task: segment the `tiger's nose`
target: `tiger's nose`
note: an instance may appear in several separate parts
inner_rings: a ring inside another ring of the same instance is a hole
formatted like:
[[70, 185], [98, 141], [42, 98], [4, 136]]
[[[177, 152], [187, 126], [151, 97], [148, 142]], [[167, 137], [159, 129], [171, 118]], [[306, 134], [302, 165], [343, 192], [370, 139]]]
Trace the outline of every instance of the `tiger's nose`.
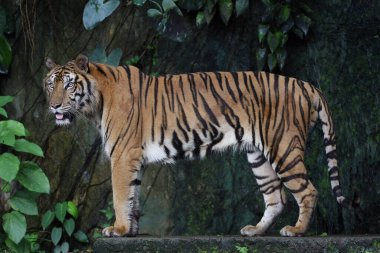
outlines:
[[51, 108], [55, 109], [59, 108], [62, 104], [51, 104], [51, 106], [50, 104]]

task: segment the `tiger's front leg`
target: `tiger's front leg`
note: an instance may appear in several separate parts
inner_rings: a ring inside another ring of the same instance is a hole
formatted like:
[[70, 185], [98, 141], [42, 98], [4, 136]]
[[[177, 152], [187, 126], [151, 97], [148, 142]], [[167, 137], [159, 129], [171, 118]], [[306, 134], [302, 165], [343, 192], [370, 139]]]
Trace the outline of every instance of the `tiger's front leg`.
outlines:
[[111, 157], [112, 175], [112, 182], [113, 198], [115, 214], [116, 219], [114, 225], [103, 229], [102, 234], [107, 237], [134, 236], [138, 235], [138, 228], [139, 230], [138, 222], [140, 214], [139, 207], [139, 197], [141, 181], [141, 171], [142, 163], [141, 159], [142, 151], [137, 149], [129, 149], [129, 150], [120, 154]]

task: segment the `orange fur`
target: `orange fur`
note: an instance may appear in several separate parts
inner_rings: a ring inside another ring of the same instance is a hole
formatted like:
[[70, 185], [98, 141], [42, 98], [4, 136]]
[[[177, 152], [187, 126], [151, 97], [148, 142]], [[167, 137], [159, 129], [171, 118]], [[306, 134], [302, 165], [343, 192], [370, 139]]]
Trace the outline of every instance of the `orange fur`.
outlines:
[[177, 159], [202, 157], [215, 150], [223, 150], [231, 146], [247, 152], [247, 157], [265, 200], [266, 208], [263, 218], [256, 226], [247, 226], [240, 231], [244, 235], [257, 235], [265, 232], [282, 210], [285, 203], [284, 186], [291, 191], [299, 206], [299, 218], [295, 227], [287, 226], [280, 231], [283, 236], [296, 236], [306, 232], [316, 201], [317, 191], [309, 180], [304, 163], [304, 152], [309, 129], [319, 118], [322, 122], [332, 188], [339, 203], [344, 201], [339, 184], [336, 157], [335, 136], [329, 111], [325, 99], [319, 90], [308, 83], [293, 78], [262, 72], [205, 72], [155, 77], [145, 75], [138, 69], [132, 66], [114, 67], [102, 64], [89, 63], [87, 57], [80, 55], [77, 59], [62, 66], [55, 65], [50, 59], [46, 64], [51, 69], [44, 81], [51, 110], [56, 116], [57, 124], [69, 124], [78, 113], [83, 113], [96, 122], [102, 135], [106, 153], [111, 158], [113, 192], [116, 221], [113, 227], [106, 228], [103, 232], [105, 236], [133, 236], [138, 233], [140, 172], [143, 164], [154, 162], [163, 162], [172, 163]]

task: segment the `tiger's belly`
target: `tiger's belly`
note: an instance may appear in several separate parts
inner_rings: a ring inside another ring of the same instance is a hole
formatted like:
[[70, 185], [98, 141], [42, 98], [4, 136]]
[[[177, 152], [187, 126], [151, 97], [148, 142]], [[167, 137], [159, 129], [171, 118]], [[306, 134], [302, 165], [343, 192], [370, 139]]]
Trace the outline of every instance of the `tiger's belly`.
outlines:
[[238, 140], [234, 129], [228, 129], [227, 131], [223, 131], [213, 135], [209, 132], [205, 132], [193, 130], [187, 140], [176, 134], [168, 134], [172, 138], [167, 138], [162, 141], [154, 142], [148, 142], [143, 145], [144, 150], [143, 155], [145, 163], [152, 163], [156, 162], [165, 163], [175, 163], [176, 160], [183, 159], [201, 159], [213, 151], [223, 151], [228, 148], [232, 148], [238, 150], [246, 150], [248, 151], [253, 149], [252, 136], [248, 135], [243, 135], [243, 137]]

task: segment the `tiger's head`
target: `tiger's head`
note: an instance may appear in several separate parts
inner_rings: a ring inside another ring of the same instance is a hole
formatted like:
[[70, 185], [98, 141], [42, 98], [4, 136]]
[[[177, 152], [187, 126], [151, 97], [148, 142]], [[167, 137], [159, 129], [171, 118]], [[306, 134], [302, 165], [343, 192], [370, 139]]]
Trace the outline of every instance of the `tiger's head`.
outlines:
[[88, 116], [93, 114], [96, 101], [95, 93], [96, 81], [94, 77], [89, 72], [89, 62], [87, 57], [83, 55], [79, 55], [75, 60], [70, 61], [66, 64], [61, 66], [54, 63], [54, 61], [49, 58], [46, 59], [46, 65], [49, 71], [44, 80], [44, 87], [49, 105], [49, 111], [55, 115], [56, 125], [67, 125], [71, 123], [80, 112]]

